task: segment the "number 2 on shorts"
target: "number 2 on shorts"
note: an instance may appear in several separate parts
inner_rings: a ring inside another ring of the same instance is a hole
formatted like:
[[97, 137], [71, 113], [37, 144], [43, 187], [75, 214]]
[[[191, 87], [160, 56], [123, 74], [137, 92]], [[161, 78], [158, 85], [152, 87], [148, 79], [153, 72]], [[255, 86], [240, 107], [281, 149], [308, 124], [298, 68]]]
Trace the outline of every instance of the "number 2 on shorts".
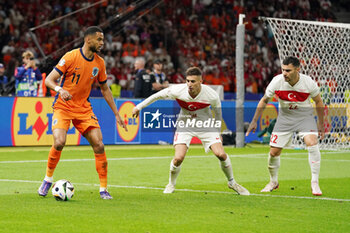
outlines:
[[277, 135], [273, 134], [271, 134], [270, 141], [270, 142], [274, 143], [278, 143], [276, 141], [278, 137]]

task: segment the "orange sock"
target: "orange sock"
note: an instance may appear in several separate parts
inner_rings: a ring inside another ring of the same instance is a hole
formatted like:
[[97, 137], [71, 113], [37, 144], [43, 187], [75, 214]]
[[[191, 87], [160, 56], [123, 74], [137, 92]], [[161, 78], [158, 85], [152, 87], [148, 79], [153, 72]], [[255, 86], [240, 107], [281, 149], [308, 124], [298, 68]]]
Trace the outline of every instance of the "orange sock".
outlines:
[[63, 151], [59, 151], [57, 150], [52, 146], [49, 153], [47, 166], [46, 173], [46, 174], [48, 177], [52, 177], [55, 169], [60, 159], [61, 153]]
[[96, 170], [98, 173], [100, 181], [100, 187], [105, 188], [107, 187], [107, 161], [105, 152], [102, 154], [95, 154], [95, 160]]

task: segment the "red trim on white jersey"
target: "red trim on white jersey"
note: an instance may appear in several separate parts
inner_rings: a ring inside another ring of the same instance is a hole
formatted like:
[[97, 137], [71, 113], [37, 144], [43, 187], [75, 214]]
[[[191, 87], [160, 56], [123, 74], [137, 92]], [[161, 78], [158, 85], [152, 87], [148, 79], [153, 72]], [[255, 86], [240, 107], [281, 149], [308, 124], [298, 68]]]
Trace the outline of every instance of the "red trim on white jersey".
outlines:
[[209, 106], [211, 105], [209, 103], [193, 102], [188, 102], [181, 100], [177, 98], [176, 99], [176, 100], [181, 107], [189, 111], [194, 111], [205, 108]]
[[293, 102], [303, 102], [309, 98], [310, 93], [305, 93], [296, 91], [288, 90], [276, 90], [275, 93], [281, 100]]

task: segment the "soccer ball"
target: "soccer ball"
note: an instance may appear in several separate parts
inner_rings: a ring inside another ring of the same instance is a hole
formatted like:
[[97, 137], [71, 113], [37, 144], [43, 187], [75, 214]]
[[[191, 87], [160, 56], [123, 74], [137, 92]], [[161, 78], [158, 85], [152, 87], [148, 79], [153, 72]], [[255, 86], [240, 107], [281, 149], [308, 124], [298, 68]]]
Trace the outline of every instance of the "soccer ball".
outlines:
[[61, 180], [59, 180], [53, 185], [52, 190], [52, 194], [55, 198], [56, 200], [61, 201], [67, 201], [71, 199], [73, 197], [74, 193], [74, 187], [71, 182], [63, 179]]

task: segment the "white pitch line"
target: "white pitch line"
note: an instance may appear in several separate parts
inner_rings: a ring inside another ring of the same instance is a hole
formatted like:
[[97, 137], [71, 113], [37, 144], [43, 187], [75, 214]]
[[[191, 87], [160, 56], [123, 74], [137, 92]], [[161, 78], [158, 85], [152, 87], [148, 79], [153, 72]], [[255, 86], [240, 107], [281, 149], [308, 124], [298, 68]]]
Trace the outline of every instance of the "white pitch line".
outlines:
[[[143, 160], [164, 159], [170, 159], [174, 157], [172, 156], [158, 156], [154, 157], [138, 157], [116, 158], [109, 158], [106, 160], [111, 161], [135, 160]], [[229, 155], [229, 157], [234, 158], [238, 158], [263, 159], [267, 159], [267, 157], [266, 153], [260, 153], [256, 154], [244, 154], [246, 155], [237, 154]], [[23, 160], [21, 161], [0, 161], [0, 164], [25, 163], [45, 163], [48, 161], [46, 160]], [[94, 157], [89, 159], [61, 159], [60, 162], [76, 162], [95, 161]], [[322, 159], [323, 162], [327, 161], [334, 162], [350, 162], [350, 160], [338, 159]], [[192, 156], [188, 155], [190, 156], [186, 156], [186, 158], [194, 159], [199, 158], [213, 158], [213, 156], [209, 155], [196, 156]], [[282, 156], [281, 158], [284, 160], [308, 160], [308, 158], [296, 158], [286, 157]], [[292, 155], [298, 155], [301, 153], [286, 153], [285, 156]]]
[[[319, 197], [297, 196], [285, 196], [281, 195], [261, 194], [257, 194], [251, 193], [250, 196], [265, 197], [280, 198], [301, 199], [316, 200], [335, 201], [350, 202], [350, 199], [333, 198], [327, 197]], [[189, 192], [204, 193], [225, 194], [233, 194], [233, 192], [222, 191], [208, 190], [203, 190], [183, 189], [176, 189], [177, 192]], [[132, 186], [112, 185], [108, 185], [109, 187], [122, 188], [136, 189], [157, 190], [163, 190], [164, 188], [151, 187], [143, 186]], [[0, 182], [7, 182], [28, 183], [37, 183], [39, 184], [43, 182], [41, 181], [19, 180], [1, 179], [0, 179]], [[92, 186], [99, 186], [99, 184], [76, 183], [75, 184], [74, 182], [75, 185]]]

